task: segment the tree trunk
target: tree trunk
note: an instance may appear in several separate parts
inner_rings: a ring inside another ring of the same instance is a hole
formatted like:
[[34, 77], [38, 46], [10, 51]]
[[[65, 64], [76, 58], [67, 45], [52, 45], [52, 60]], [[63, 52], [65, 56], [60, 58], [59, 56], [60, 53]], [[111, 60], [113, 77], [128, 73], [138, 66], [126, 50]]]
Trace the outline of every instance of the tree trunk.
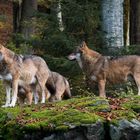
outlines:
[[110, 48], [122, 47], [124, 45], [123, 26], [123, 0], [102, 0], [102, 26], [104, 34], [104, 37], [106, 45]]
[[34, 24], [34, 15], [37, 9], [37, 0], [23, 0], [22, 5], [21, 19], [20, 24], [20, 32], [24, 35], [25, 39], [27, 39], [33, 35], [35, 31]]
[[13, 2], [13, 29], [14, 33], [18, 33], [19, 31], [20, 22], [21, 14], [21, 2], [20, 1], [18, 2]]
[[130, 8], [131, 6], [130, 15], [130, 43], [133, 44], [140, 44], [140, 0], [130, 0]]
[[51, 14], [57, 18], [57, 22], [59, 30], [62, 31], [64, 30], [63, 22], [62, 17], [62, 13], [61, 4], [61, 0], [58, 0], [54, 2], [53, 3], [51, 7]]
[[57, 16], [59, 24], [59, 27], [60, 31], [63, 31], [64, 29], [62, 17], [61, 4], [60, 0], [59, 0], [57, 6]]
[[130, 0], [124, 0], [124, 26], [125, 24], [124, 29], [124, 42], [125, 46], [126, 46], [130, 45]]

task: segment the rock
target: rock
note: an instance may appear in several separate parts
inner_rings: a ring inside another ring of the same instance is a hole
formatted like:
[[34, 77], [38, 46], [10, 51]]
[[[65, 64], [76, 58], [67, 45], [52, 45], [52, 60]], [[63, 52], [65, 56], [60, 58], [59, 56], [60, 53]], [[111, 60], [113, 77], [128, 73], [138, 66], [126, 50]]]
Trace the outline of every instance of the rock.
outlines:
[[[107, 100], [96, 100], [98, 101], [94, 101], [96, 102], [88, 105], [88, 106], [99, 107], [98, 110], [98, 111], [103, 112], [110, 112], [111, 110], [109, 103]], [[102, 107], [101, 108], [101, 106], [102, 106]]]
[[85, 135], [88, 140], [95, 140], [93, 139], [98, 140], [103, 140], [104, 138], [105, 133], [103, 123], [99, 122], [96, 123], [91, 125], [88, 125], [86, 131], [84, 131]]
[[121, 140], [119, 139], [126, 140], [140, 140], [139, 137], [140, 139], [140, 122], [134, 119], [131, 121], [131, 122], [127, 120], [123, 120], [119, 121], [119, 122], [118, 126], [110, 125], [110, 135], [112, 140]]
[[40, 131], [42, 130], [31, 133], [25, 134], [22, 140], [28, 140], [26, 139], [37, 140], [39, 139], [44, 140], [140, 140], [140, 123], [138, 120], [134, 119], [131, 121], [126, 120], [124, 119], [125, 120], [120, 120], [117, 126], [113, 124], [111, 124], [107, 122], [102, 123], [104, 122], [99, 121], [94, 124], [83, 124], [80, 126], [76, 126], [66, 131], [53, 131], [51, 132], [43, 131], [44, 132]]
[[57, 135], [53, 134], [47, 137], [43, 138], [43, 140], [54, 140], [56, 136]]
[[73, 129], [70, 129], [69, 131], [62, 133], [64, 132], [59, 132], [51, 135], [44, 138], [43, 140], [104, 140], [104, 133], [105, 135], [103, 123], [99, 122], [97, 122], [97, 123], [89, 125], [83, 124], [82, 126], [78, 126]]

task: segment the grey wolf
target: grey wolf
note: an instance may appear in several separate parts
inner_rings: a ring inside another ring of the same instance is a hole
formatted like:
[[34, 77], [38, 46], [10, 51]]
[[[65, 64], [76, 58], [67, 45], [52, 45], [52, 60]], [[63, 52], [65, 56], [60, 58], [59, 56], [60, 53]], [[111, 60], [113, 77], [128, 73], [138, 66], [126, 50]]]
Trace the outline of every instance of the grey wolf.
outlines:
[[71, 93], [69, 83], [67, 79], [63, 76], [60, 74], [56, 72], [51, 71], [50, 73], [47, 81], [46, 84], [47, 89], [50, 91], [51, 95], [49, 99], [49, 101], [58, 101], [62, 100], [63, 97], [69, 98], [71, 97]]
[[78, 63], [81, 68], [87, 77], [89, 79], [93, 81], [93, 82], [97, 82], [99, 91], [99, 96], [104, 97], [106, 97], [105, 88], [106, 83], [109, 82], [114, 84], [116, 83], [120, 83], [124, 81], [127, 81], [127, 77], [130, 75], [133, 76], [134, 79], [138, 88], [138, 95], [140, 95], [140, 56], [135, 55], [131, 55], [121, 56], [117, 58], [113, 58], [110, 56], [104, 56], [99, 53], [95, 51], [90, 49], [85, 42], [82, 42], [80, 46], [77, 48], [76, 52], [69, 55], [68, 58], [70, 60], [77, 60]]
[[[46, 98], [45, 97], [45, 90], [47, 90], [45, 86], [47, 80], [49, 75], [49, 69], [46, 63], [41, 57], [37, 56], [30, 55], [28, 56], [24, 56], [15, 54], [14, 52], [1, 45], [0, 46], [0, 62], [3, 61], [4, 61], [8, 71], [9, 71], [9, 77], [12, 78], [12, 100], [10, 104], [8, 102], [5, 107], [9, 106], [10, 107], [14, 107], [16, 103], [17, 99], [18, 87], [18, 85], [36, 85], [36, 83], [38, 83], [41, 89], [42, 94], [42, 98], [41, 103], [45, 103]], [[36, 95], [37, 93], [35, 88], [33, 88], [34, 90], [35, 97], [37, 97]], [[39, 99], [35, 99], [35, 103], [37, 103]], [[8, 95], [9, 97], [8, 96], [10, 102], [10, 96], [11, 95]]]
[[[0, 64], [0, 79], [2, 80], [6, 90], [6, 101], [5, 105], [1, 106], [4, 107], [5, 107], [9, 105], [10, 103], [10, 95], [11, 91], [12, 77], [7, 68], [6, 65], [5, 61], [1, 61]], [[29, 85], [26, 85], [26, 88], [25, 85], [22, 86], [18, 86], [18, 91], [19, 103], [22, 104], [23, 104], [23, 103], [25, 99], [25, 95], [24, 97], [23, 91], [25, 93], [26, 91], [26, 97], [29, 105], [31, 105], [32, 99], [33, 95], [32, 97], [31, 89]]]
[[[61, 101], [63, 97], [66, 98], [71, 98], [71, 93], [69, 83], [67, 79], [63, 76], [60, 74], [56, 72], [50, 71], [48, 79], [46, 83], [46, 86], [49, 92], [49, 94], [47, 93], [46, 92], [47, 96], [46, 94], [46, 99], [50, 101], [50, 102]], [[22, 95], [20, 92], [19, 97], [20, 103], [24, 104], [24, 99], [27, 98], [27, 100], [31, 105], [31, 98], [29, 98], [32, 93], [30, 90], [26, 90], [29, 88], [26, 88], [25, 90], [22, 88], [21, 87]], [[40, 98], [40, 88], [38, 85], [37, 88], [38, 98]]]

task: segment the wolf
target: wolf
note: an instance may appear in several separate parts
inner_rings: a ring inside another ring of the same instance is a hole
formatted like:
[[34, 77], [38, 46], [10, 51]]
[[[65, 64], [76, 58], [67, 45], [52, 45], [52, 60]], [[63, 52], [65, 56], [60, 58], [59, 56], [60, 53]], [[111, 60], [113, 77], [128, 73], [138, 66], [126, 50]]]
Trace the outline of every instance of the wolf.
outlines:
[[[46, 93], [46, 100], [49, 100], [50, 102], [61, 101], [63, 97], [66, 98], [71, 98], [71, 94], [70, 87], [68, 80], [63, 76], [60, 74], [56, 72], [50, 71], [48, 79], [46, 83], [46, 88], [48, 89], [49, 93], [49, 95], [47, 91]], [[22, 92], [19, 95], [19, 103], [22, 104], [24, 103], [24, 99], [27, 98], [27, 100], [29, 104], [29, 106], [32, 102], [29, 97], [31, 96], [32, 92], [27, 88], [24, 90], [23, 86], [19, 92]], [[40, 96], [40, 88], [41, 87], [37, 86], [38, 99]]]
[[58, 101], [62, 100], [63, 97], [67, 98], [71, 98], [71, 94], [70, 87], [68, 80], [63, 76], [60, 74], [56, 72], [51, 71], [47, 81], [46, 84], [47, 89], [50, 91], [51, 95], [49, 98], [49, 101], [54, 102], [54, 101]]
[[78, 64], [85, 74], [87, 78], [98, 84], [99, 94], [99, 96], [104, 97], [106, 97], [105, 88], [107, 82], [114, 83], [112, 84], [118, 83], [122, 83], [123, 81], [127, 81], [129, 75], [131, 75], [134, 79], [136, 83], [138, 90], [138, 95], [140, 95], [140, 56], [134, 55], [127, 55], [114, 58], [110, 56], [104, 56], [101, 54], [89, 48], [85, 42], [82, 42], [78, 47], [75, 53], [70, 54], [68, 57], [69, 60], [77, 60]]
[[[8, 106], [9, 103], [10, 105], [10, 97], [11, 89], [12, 81], [12, 77], [7, 68], [6, 65], [5, 61], [1, 61], [0, 64], [0, 81], [1, 79], [6, 90], [6, 101], [5, 105], [1, 106], [4, 107]], [[22, 104], [24, 103], [25, 98], [25, 94], [26, 92], [26, 96], [28, 103], [28, 105], [31, 105], [33, 96], [30, 85], [26, 85], [26, 88], [25, 85], [21, 85], [23, 86], [18, 86], [18, 95], [19, 103]]]
[[[45, 86], [47, 80], [49, 75], [49, 71], [50, 71], [46, 63], [42, 58], [38, 56], [30, 55], [25, 56], [16, 54], [12, 51], [5, 47], [1, 45], [0, 46], [0, 62], [4, 61], [6, 66], [9, 73], [7, 78], [12, 80], [12, 99], [11, 103], [9, 103], [10, 99], [10, 94], [9, 90], [7, 93], [9, 93], [7, 96], [8, 99], [5, 105], [5, 107], [14, 107], [16, 103], [17, 99], [18, 87], [18, 85], [36, 85], [36, 83], [38, 83], [41, 89], [42, 94], [42, 98], [41, 103], [45, 103], [45, 90], [47, 90]], [[36, 88], [33, 88], [35, 96], [36, 98], [37, 91], [36, 93]], [[35, 103], [39, 102], [38, 101], [38, 99], [36, 99]]]

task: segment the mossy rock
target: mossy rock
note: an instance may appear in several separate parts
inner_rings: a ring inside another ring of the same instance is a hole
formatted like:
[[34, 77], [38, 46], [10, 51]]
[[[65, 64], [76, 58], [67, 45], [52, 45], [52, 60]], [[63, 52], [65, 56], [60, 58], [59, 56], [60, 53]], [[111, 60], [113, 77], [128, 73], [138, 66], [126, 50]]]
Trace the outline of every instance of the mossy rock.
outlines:
[[[16, 135], [18, 136], [23, 135], [26, 133], [34, 132], [43, 130], [43, 131], [47, 132], [60, 131], [68, 131], [68, 130], [84, 124], [93, 124], [100, 120], [102, 122], [108, 122], [117, 124], [121, 119], [125, 119], [130, 120], [134, 118], [140, 119], [140, 118], [136, 117], [139, 115], [138, 114], [134, 109], [134, 105], [138, 105], [140, 96], [135, 96], [131, 97], [131, 101], [129, 97], [124, 99], [123, 100], [118, 106], [118, 108], [114, 109], [110, 103], [112, 99], [108, 98], [110, 99], [105, 99], [93, 96], [85, 96], [87, 97], [78, 96], [76, 97], [73, 97], [72, 99], [60, 101], [61, 102], [49, 103], [49, 102], [45, 104], [32, 105], [31, 107], [21, 107], [17, 106], [14, 108], [1, 108], [0, 111], [0, 135], [7, 138], [11, 137], [12, 139]], [[114, 100], [119, 100], [121, 101], [123, 99], [113, 99]], [[13, 131], [16, 130], [18, 131]], [[7, 134], [6, 136], [4, 135]]]

